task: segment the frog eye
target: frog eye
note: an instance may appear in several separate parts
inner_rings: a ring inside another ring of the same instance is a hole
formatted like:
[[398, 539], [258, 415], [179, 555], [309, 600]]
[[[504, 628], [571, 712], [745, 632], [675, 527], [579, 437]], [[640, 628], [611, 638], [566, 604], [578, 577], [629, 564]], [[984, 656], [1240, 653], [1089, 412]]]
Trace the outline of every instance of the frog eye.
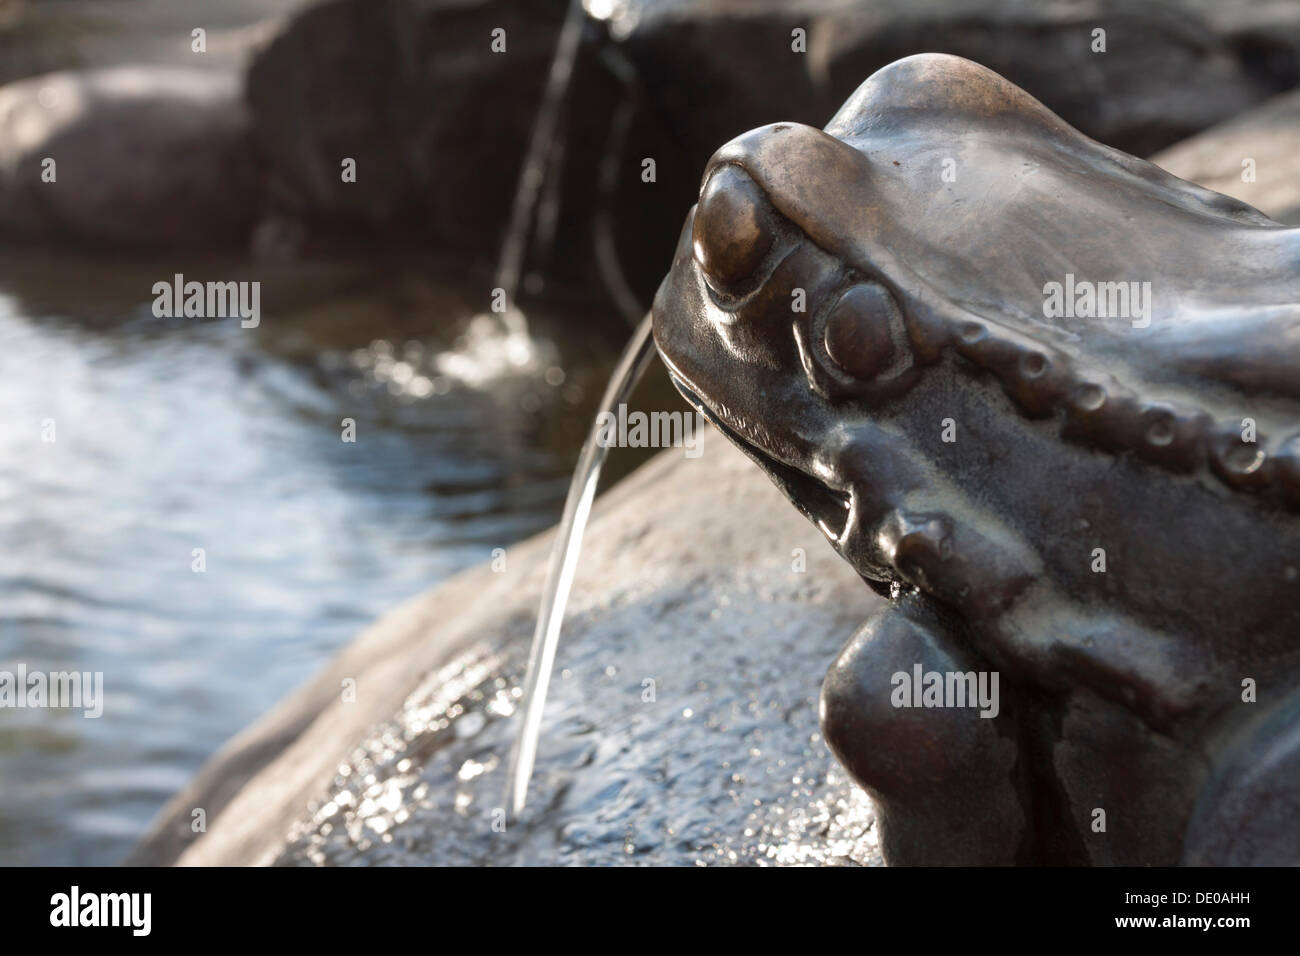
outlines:
[[894, 364], [896, 352], [891, 329], [901, 323], [901, 315], [893, 297], [880, 284], [863, 283], [854, 286], [842, 295], [825, 319], [823, 341], [826, 354], [838, 369], [858, 380], [868, 380], [876, 377]]
[[741, 283], [755, 273], [771, 249], [774, 239], [767, 217], [767, 200], [757, 185], [739, 166], [728, 164], [714, 171], [704, 187], [694, 219], [693, 232], [694, 255], [707, 277], [726, 287]]

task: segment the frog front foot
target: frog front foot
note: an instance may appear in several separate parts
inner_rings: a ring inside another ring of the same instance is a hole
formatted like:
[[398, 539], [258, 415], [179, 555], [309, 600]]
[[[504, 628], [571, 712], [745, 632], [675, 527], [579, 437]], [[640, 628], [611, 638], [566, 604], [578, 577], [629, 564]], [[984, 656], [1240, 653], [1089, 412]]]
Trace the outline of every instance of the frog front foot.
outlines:
[[[874, 615], [853, 635], [827, 674], [821, 695], [821, 722], [825, 740], [848, 773], [874, 797], [883, 856], [889, 864], [1008, 865], [1023, 862], [1032, 851], [1025, 809], [1026, 789], [1017, 779], [1023, 768], [1018, 752], [1014, 712], [1006, 704], [992, 668], [964, 645], [964, 640], [927, 600], [917, 594]], [[927, 707], [926, 677], [937, 674], [946, 682], [935, 697], [932, 683]], [[942, 706], [949, 688], [963, 695], [963, 707]], [[961, 674], [961, 682], [946, 677]]]

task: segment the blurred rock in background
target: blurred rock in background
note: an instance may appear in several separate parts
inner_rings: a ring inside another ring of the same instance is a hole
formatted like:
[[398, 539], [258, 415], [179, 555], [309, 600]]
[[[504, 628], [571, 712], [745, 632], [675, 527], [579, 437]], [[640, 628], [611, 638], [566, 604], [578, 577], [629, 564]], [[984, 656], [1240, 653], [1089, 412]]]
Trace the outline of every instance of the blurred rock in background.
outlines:
[[[591, 280], [591, 222], [604, 198], [594, 186], [615, 107], [628, 99], [637, 115], [618, 157], [619, 187], [611, 201], [621, 259], [637, 290], [647, 301], [668, 260], [684, 210], [693, 202], [701, 169], [715, 148], [750, 128], [783, 119], [822, 126], [859, 83], [878, 68], [905, 55], [933, 50], [966, 56], [1003, 73], [1090, 136], [1142, 156], [1246, 109], [1300, 81], [1300, 8], [1287, 4], [1209, 3], [1204, 0], [1135, 4], [1114, 0], [1044, 4], [1015, 0], [906, 0], [852, 3], [835, 0], [700, 0], [587, 4], [609, 14], [606, 31], [592, 28], [578, 64], [555, 154], [554, 200], [562, 211], [534, 266], [550, 276]], [[249, 99], [273, 189], [271, 201], [313, 221], [313, 232], [366, 230], [390, 239], [417, 240], [490, 257], [498, 247], [563, 11], [561, 2], [418, 3], [413, 0], [334, 0], [306, 11], [257, 57], [250, 72]], [[364, 174], [354, 187], [339, 183], [339, 158], [356, 154]], [[487, 37], [497, 25], [507, 30], [508, 53], [491, 54]], [[644, 157], [656, 160], [656, 182], [644, 183], [639, 173]], [[1094, 52], [1094, 29], [1105, 30], [1105, 53]], [[798, 52], [796, 30], [805, 30], [806, 53]]]
[[[5, 156], [8, 195], [19, 197], [0, 227], [11, 233], [116, 247], [123, 238], [168, 248], [177, 238], [166, 222], [155, 230], [99, 221], [182, 201], [200, 210], [231, 202], [230, 216], [200, 230], [212, 241], [279, 258], [352, 248], [374, 251], [424, 249], [481, 266], [497, 256], [565, 8], [564, 0], [342, 0], [223, 5], [203, 55], [190, 50], [191, 24], [213, 17], [204, 4], [97, 2], [34, 3], [0, 35], [0, 78], [122, 61], [200, 68], [243, 78], [251, 149], [234, 146], [244, 134], [233, 103], [206, 105], [222, 118], [190, 126], [209, 130], [212, 156], [231, 156], [234, 175], [213, 180], [200, 142], [183, 150], [156, 130], [173, 122], [166, 97], [100, 95], [82, 109], [120, 116], [141, 168], [172, 170], [162, 178], [139, 176], [115, 203], [61, 218], [41, 209], [30, 187], [31, 155], [120, 154], [118, 125], [81, 115], [75, 138], [53, 139], [68, 120], [28, 133], [19, 160]], [[1300, 7], [1292, 3], [1199, 0], [1038, 2], [1025, 0], [587, 0], [590, 18], [547, 169], [525, 274], [601, 294], [604, 278], [594, 253], [602, 221], [633, 291], [647, 304], [664, 269], [708, 155], [737, 133], [780, 119], [822, 126], [859, 83], [879, 67], [907, 54], [937, 50], [969, 57], [1003, 74], [1088, 135], [1143, 156], [1232, 117], [1300, 82]], [[492, 52], [492, 30], [505, 30], [506, 50]], [[343, 182], [342, 162], [356, 160], [356, 182]], [[239, 167], [256, 162], [255, 192]], [[645, 159], [656, 161], [653, 182], [641, 176]], [[616, 174], [610, 183], [601, 178], [605, 162]]]
[[75, 245], [89, 245], [116, 250], [229, 246], [245, 241], [257, 212], [256, 169], [245, 108], [239, 97], [236, 77], [222, 72], [163, 67], [120, 67], [48, 74], [0, 87], [0, 231]]
[[1224, 123], [1164, 150], [1152, 157], [1152, 161], [1181, 178], [1191, 180], [1248, 203], [1277, 221], [1291, 225], [1300, 225], [1300, 91], [1279, 96], [1233, 120]]

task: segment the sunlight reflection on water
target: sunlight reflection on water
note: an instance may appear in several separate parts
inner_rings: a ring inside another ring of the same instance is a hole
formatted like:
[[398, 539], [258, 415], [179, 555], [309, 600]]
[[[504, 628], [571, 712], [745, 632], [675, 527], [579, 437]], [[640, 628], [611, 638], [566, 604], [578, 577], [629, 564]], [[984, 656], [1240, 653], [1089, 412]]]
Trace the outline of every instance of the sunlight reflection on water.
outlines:
[[[389, 607], [555, 520], [580, 431], [559, 427], [584, 396], [580, 384], [547, 385], [546, 370], [559, 362], [553, 347], [530, 348], [531, 365], [510, 365], [514, 384], [501, 381], [510, 353], [473, 332], [452, 359], [438, 342], [390, 333], [379, 320], [366, 347], [313, 343], [308, 322], [306, 346], [287, 356], [265, 346], [288, 325], [270, 316], [256, 335], [231, 322], [157, 319], [141, 304], [104, 323], [68, 318], [43, 300], [0, 294], [0, 669], [103, 671], [107, 708], [97, 721], [50, 709], [0, 712], [0, 863], [116, 863], [162, 804], [218, 746], [304, 680], [339, 646]], [[341, 441], [342, 419], [356, 421], [356, 443]], [[194, 548], [204, 550], [206, 571], [192, 571]], [[41, 441], [44, 422], [53, 422], [55, 441]]]

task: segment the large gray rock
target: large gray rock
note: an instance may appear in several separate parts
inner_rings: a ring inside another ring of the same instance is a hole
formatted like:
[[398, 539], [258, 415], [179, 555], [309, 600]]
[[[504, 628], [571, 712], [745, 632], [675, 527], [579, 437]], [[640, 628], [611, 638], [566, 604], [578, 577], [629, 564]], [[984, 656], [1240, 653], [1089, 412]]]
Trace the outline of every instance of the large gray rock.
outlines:
[[[101, 70], [47, 74], [0, 87], [0, 234], [110, 249], [211, 247], [245, 242], [256, 211], [256, 171], [237, 79], [230, 73], [165, 68], [125, 67]], [[45, 181], [46, 160], [54, 160], [54, 181]]]
[[1177, 176], [1193, 181], [1246, 202], [1278, 221], [1300, 226], [1300, 90], [1278, 97], [1238, 118], [1217, 126], [1151, 157], [1153, 162]]
[[[199, 864], [302, 863], [512, 863], [879, 862], [869, 801], [840, 772], [818, 735], [816, 701], [823, 673], [839, 648], [879, 601], [758, 471], [719, 436], [709, 432], [699, 459], [668, 450], [599, 499], [588, 534], [548, 707], [531, 801], [522, 821], [500, 834], [491, 826], [504, 789], [504, 764], [518, 721], [503, 718], [514, 711], [551, 539], [549, 532], [508, 550], [502, 571], [478, 566], [407, 604], [369, 628], [315, 679], [226, 746], [169, 805], [130, 862]], [[195, 808], [207, 812], [207, 834], [190, 830]], [[355, 703], [342, 699], [346, 680], [355, 680]], [[797, 548], [806, 555], [806, 571], [796, 571]]]

